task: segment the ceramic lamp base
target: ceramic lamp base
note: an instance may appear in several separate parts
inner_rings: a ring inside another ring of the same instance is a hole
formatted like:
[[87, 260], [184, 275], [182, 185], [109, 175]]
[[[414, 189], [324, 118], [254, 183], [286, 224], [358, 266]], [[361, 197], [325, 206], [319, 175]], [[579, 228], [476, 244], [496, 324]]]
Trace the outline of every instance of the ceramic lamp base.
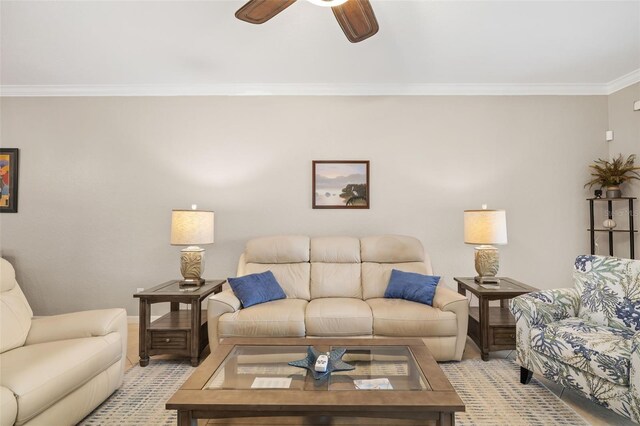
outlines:
[[476, 276], [475, 278], [474, 276], [475, 283], [476, 282], [480, 284], [498, 284], [500, 283], [500, 279], [496, 277], [488, 277]]
[[181, 266], [180, 270], [184, 280], [179, 282], [181, 286], [201, 286], [205, 281], [201, 276], [204, 271], [204, 256], [205, 250], [196, 246], [191, 246], [181, 250]]
[[183, 287], [196, 286], [200, 286], [204, 284], [205, 283], [205, 279], [201, 278], [197, 279], [186, 279], [179, 282], [179, 285]]
[[500, 279], [496, 277], [499, 267], [499, 254], [497, 248], [487, 245], [475, 247], [475, 269], [478, 274], [475, 278], [476, 282], [484, 284], [489, 283], [499, 283]]

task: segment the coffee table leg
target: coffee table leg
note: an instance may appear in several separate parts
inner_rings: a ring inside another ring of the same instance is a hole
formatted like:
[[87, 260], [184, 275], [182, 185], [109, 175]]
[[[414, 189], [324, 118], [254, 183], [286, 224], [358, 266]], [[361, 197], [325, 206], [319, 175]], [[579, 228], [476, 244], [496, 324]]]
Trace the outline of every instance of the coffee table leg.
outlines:
[[454, 426], [455, 424], [455, 413], [440, 413], [440, 416], [436, 423], [439, 426]]
[[183, 411], [182, 410], [178, 410], [177, 415], [177, 425], [180, 426], [197, 426], [197, 420], [192, 417], [192, 412], [187, 410]]

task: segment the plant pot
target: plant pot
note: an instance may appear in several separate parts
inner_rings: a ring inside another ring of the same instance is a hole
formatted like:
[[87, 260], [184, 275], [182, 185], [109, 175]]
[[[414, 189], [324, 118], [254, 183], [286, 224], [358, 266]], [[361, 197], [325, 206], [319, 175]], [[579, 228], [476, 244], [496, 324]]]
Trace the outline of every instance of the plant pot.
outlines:
[[618, 198], [622, 197], [622, 192], [619, 186], [608, 186], [606, 189], [606, 198]]

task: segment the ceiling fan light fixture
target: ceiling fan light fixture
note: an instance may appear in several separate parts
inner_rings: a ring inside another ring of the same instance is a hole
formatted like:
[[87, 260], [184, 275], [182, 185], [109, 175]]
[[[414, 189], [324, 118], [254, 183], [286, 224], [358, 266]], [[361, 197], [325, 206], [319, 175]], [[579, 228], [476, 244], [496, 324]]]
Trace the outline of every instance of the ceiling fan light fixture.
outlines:
[[307, 0], [310, 2], [315, 5], [323, 7], [333, 7], [341, 5], [347, 2], [349, 0]]

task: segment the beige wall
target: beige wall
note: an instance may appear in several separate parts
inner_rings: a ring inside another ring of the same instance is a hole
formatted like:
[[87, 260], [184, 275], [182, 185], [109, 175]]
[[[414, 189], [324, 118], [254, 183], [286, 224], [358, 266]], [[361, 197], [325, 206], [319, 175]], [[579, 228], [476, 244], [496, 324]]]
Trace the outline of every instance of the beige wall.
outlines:
[[[620, 153], [626, 156], [634, 153], [638, 158], [637, 163], [640, 163], [640, 111], [633, 111], [633, 105], [635, 101], [640, 101], [640, 82], [618, 91], [608, 97], [609, 121], [609, 128], [614, 131], [614, 139], [609, 145], [609, 149], [610, 155], [614, 156]], [[625, 185], [623, 188], [625, 195], [632, 195], [640, 198], [640, 181], [635, 181], [630, 184]]]
[[[609, 156], [616, 156], [621, 153], [625, 156], [632, 154], [637, 156], [636, 165], [640, 166], [640, 111], [633, 111], [633, 103], [640, 100], [640, 82], [614, 93], [608, 97], [609, 120], [609, 128], [614, 131], [614, 139], [609, 145]], [[615, 234], [615, 255], [623, 257], [629, 257], [629, 246], [628, 237]], [[632, 196], [640, 198], [640, 181], [632, 181], [622, 186], [624, 196]], [[628, 209], [616, 209], [614, 217], [620, 228], [628, 229], [628, 221], [626, 217]], [[640, 228], [640, 216], [638, 212], [640, 205], [636, 199], [635, 204], [635, 229]], [[636, 247], [636, 259], [640, 253], [639, 240], [636, 235], [635, 241]], [[601, 247], [605, 253], [608, 246], [605, 242]], [[621, 203], [616, 203], [619, 207]]]
[[[609, 153], [603, 135], [608, 125], [607, 96], [572, 96], [496, 97], [302, 97], [2, 98], [2, 146], [21, 148], [20, 213], [0, 215], [2, 253], [17, 265], [19, 279], [37, 315], [108, 306], [126, 306], [132, 315], [138, 310], [132, 295], [137, 287], [148, 287], [178, 276], [178, 248], [169, 245], [170, 209], [188, 207], [193, 203], [216, 212], [216, 243], [207, 248], [207, 277], [233, 276], [237, 259], [247, 239], [260, 235], [292, 233], [316, 235], [401, 233], [419, 237], [433, 257], [434, 268], [452, 288], [452, 276], [473, 275], [473, 248], [462, 243], [462, 211], [488, 202], [489, 207], [507, 209], [509, 244], [503, 247], [501, 272], [541, 288], [570, 286], [572, 258], [588, 251], [586, 190], [582, 187], [588, 175], [586, 164]], [[371, 209], [363, 211], [311, 210], [311, 161], [315, 159], [363, 159], [371, 161]]]

